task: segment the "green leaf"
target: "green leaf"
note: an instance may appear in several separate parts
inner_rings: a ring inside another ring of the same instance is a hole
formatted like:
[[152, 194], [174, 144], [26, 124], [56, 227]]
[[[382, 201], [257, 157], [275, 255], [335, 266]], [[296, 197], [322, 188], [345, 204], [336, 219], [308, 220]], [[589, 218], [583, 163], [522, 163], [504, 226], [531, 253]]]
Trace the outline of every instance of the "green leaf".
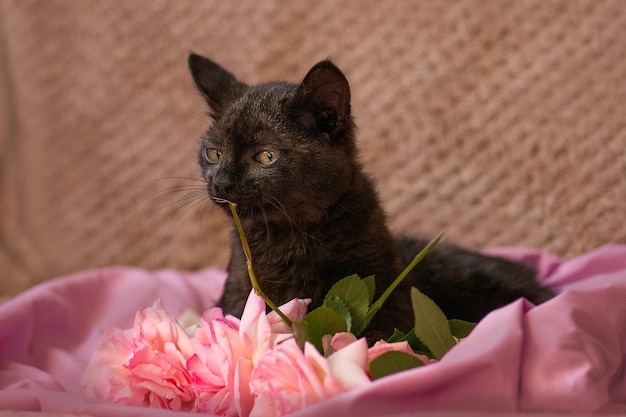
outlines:
[[371, 379], [374, 380], [389, 375], [424, 365], [422, 361], [414, 356], [404, 352], [394, 351], [390, 351], [381, 355], [372, 361], [369, 365]]
[[394, 333], [392, 335], [387, 341], [388, 343], [407, 341], [412, 350], [416, 353], [424, 355], [430, 358], [434, 357], [430, 350], [428, 348], [415, 334], [415, 330], [411, 329], [409, 333], [405, 334], [398, 329], [394, 329]]
[[448, 320], [449, 325], [452, 335], [458, 339], [461, 339], [467, 337], [475, 327], [476, 323], [469, 322], [461, 320], [455, 319]]
[[367, 284], [357, 275], [352, 275], [342, 279], [333, 285], [329, 291], [324, 301], [333, 297], [338, 297], [345, 303], [351, 313], [352, 321], [352, 332], [358, 335], [366, 327], [367, 323], [366, 318], [369, 305], [369, 292]]
[[329, 308], [339, 315], [345, 320], [347, 330], [345, 331], [351, 332], [352, 326], [352, 316], [349, 309], [345, 303], [341, 298], [337, 297], [326, 297], [323, 306]]
[[317, 348], [319, 352], [323, 352], [322, 339], [325, 334], [334, 335], [335, 333], [347, 331], [347, 325], [345, 319], [330, 308], [323, 306], [321, 306], [306, 314], [302, 321], [307, 336], [307, 340], [311, 342]]
[[411, 298], [415, 319], [415, 334], [428, 348], [432, 353], [435, 359], [439, 359], [456, 344], [446, 317], [438, 306], [429, 298], [414, 287], [411, 290]]
[[388, 343], [392, 343], [401, 341], [405, 340], [406, 336], [403, 332], [396, 328], [395, 328], [393, 333], [387, 340]]
[[374, 275], [370, 275], [370, 276], [363, 278], [363, 282], [366, 284], [368, 291], [369, 297], [368, 301], [368, 305], [369, 305], [373, 302], [375, 294], [375, 277]]

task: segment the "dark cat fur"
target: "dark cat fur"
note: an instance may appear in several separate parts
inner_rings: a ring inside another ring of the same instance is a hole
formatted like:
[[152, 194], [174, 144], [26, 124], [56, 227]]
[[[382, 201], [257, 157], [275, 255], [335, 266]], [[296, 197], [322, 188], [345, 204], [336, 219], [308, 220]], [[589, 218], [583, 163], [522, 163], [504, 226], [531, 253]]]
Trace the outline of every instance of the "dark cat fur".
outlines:
[[[334, 283], [347, 275], [376, 276], [377, 297], [426, 243], [406, 237], [395, 239], [387, 228], [384, 214], [372, 181], [364, 173], [358, 161], [354, 124], [350, 114], [350, 93], [347, 80], [338, 68], [328, 61], [317, 63], [298, 85], [282, 82], [273, 82], [249, 86], [237, 80], [232, 74], [206, 58], [191, 53], [189, 67], [196, 85], [209, 105], [213, 123], [204, 136], [199, 154], [199, 162], [211, 197], [236, 201], [251, 251], [255, 271], [263, 291], [278, 305], [296, 297], [312, 299], [310, 310], [320, 305], [325, 294]], [[414, 325], [408, 290], [413, 284], [433, 299], [449, 317], [477, 321], [490, 311], [521, 297], [540, 303], [551, 297], [552, 291], [537, 284], [531, 268], [506, 260], [477, 254], [452, 245], [440, 243], [392, 295], [365, 333], [371, 340], [389, 336], [394, 327], [406, 331]], [[225, 290], [219, 302], [225, 312], [240, 316], [251, 288], [240, 240], [233, 226], [231, 254]], [[229, 215], [228, 206], [221, 204]]]

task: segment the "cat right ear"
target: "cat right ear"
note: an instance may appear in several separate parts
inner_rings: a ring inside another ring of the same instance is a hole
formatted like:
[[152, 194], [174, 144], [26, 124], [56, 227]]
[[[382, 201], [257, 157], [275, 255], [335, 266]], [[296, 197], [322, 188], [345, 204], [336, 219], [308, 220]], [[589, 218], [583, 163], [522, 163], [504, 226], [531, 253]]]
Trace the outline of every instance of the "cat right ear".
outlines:
[[332, 136], [336, 133], [348, 129], [350, 122], [350, 91], [347, 79], [339, 69], [331, 62], [327, 60], [318, 63], [308, 72], [298, 89], [294, 101], [301, 124], [308, 128], [316, 128]]
[[214, 116], [218, 114], [223, 110], [225, 104], [246, 86], [245, 84], [238, 81], [233, 74], [229, 72], [216, 63], [209, 59], [197, 54], [191, 53], [188, 59], [188, 63], [189, 69], [196, 86], [207, 102]]

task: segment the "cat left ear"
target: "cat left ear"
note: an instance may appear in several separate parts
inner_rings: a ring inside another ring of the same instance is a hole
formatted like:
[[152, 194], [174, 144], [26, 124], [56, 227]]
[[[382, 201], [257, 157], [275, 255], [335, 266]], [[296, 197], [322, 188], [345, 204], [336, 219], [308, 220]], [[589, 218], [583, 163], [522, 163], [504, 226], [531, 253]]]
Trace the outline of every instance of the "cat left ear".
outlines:
[[211, 108], [214, 115], [219, 114], [223, 109], [224, 105], [245, 88], [245, 84], [238, 81], [233, 74], [229, 72], [216, 63], [205, 57], [192, 53], [188, 57], [188, 66], [196, 86], [202, 94]]
[[331, 134], [339, 130], [345, 129], [349, 123], [348, 119], [350, 112], [350, 93], [348, 81], [343, 74], [332, 62], [326, 60], [318, 63], [310, 69], [299, 87], [294, 100], [298, 113], [298, 119], [307, 129], [316, 128], [324, 132]]

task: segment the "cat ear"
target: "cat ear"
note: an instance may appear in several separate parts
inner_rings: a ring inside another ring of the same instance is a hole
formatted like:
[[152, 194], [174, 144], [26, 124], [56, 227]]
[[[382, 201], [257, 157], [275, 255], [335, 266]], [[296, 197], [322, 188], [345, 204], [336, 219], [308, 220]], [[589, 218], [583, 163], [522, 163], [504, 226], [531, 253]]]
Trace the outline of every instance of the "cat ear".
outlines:
[[299, 121], [307, 129], [317, 128], [326, 133], [330, 134], [347, 127], [350, 110], [350, 93], [348, 81], [343, 74], [332, 62], [326, 60], [318, 63], [310, 69], [299, 87], [294, 100], [296, 107]]
[[188, 59], [188, 65], [193, 79], [197, 88], [202, 94], [209, 105], [213, 113], [217, 114], [221, 112], [225, 104], [247, 85], [238, 81], [234, 75], [209, 59], [191, 52]]

